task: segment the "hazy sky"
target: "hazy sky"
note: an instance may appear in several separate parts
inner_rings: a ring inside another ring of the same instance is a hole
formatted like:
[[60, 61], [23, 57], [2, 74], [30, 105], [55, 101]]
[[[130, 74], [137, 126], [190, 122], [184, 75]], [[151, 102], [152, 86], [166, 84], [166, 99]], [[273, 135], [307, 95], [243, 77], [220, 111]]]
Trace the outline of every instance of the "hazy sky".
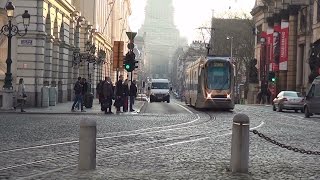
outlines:
[[[254, 5], [255, 0], [173, 0], [175, 11], [175, 23], [181, 35], [188, 39], [189, 43], [193, 40], [203, 40], [200, 38], [201, 32], [196, 28], [203, 26], [209, 26], [210, 19], [214, 11], [215, 17], [226, 17], [230, 14], [241, 14], [245, 13], [249, 14]], [[132, 31], [138, 31], [141, 25], [144, 21], [144, 11], [146, 0], [131, 0], [132, 4], [132, 14], [129, 19], [130, 26]]]

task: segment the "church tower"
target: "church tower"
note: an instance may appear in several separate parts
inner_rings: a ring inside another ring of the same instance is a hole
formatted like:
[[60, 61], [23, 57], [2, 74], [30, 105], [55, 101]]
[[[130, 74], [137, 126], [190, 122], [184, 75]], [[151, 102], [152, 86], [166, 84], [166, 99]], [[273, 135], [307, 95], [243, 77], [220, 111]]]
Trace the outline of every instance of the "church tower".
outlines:
[[147, 63], [147, 72], [149, 77], [154, 78], [169, 78], [172, 59], [175, 51], [179, 46], [181, 41], [179, 33], [174, 23], [174, 8], [171, 0], [147, 0], [145, 11], [145, 19], [144, 23], [138, 32], [138, 36], [144, 36], [145, 44], [145, 48]]

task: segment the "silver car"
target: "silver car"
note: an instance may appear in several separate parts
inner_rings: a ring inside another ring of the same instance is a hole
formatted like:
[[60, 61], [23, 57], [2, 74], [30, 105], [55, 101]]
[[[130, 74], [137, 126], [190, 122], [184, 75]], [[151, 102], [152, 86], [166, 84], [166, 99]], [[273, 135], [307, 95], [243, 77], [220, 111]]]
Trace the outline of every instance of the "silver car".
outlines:
[[281, 91], [273, 101], [273, 110], [276, 111], [276, 110], [280, 112], [284, 109], [289, 110], [293, 110], [296, 112], [300, 111], [303, 112], [304, 103], [304, 99], [299, 92], [293, 91]]

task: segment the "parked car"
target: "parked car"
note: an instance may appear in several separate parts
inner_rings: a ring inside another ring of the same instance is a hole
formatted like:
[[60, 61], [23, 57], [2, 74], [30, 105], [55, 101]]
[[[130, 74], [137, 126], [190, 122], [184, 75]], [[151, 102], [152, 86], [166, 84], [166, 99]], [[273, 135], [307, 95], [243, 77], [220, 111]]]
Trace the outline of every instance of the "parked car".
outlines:
[[280, 112], [285, 109], [288, 110], [293, 110], [297, 113], [300, 109], [301, 112], [304, 112], [304, 97], [302, 97], [301, 93], [294, 91], [281, 91], [273, 101], [272, 103], [273, 105], [273, 111], [276, 111]]
[[312, 83], [312, 84], [305, 98], [304, 107], [305, 117], [308, 118], [314, 114], [320, 114], [320, 76], [318, 76]]

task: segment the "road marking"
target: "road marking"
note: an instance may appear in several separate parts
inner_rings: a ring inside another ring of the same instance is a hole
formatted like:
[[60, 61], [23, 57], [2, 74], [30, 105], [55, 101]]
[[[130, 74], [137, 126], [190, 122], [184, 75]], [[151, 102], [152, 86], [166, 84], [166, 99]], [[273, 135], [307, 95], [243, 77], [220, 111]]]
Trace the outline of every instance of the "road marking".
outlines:
[[194, 114], [192, 111], [185, 107], [177, 103], [174, 103], [177, 105], [189, 112], [190, 114]]
[[263, 120], [258, 126], [251, 128], [249, 129], [252, 130], [257, 129], [261, 127], [265, 124]]

